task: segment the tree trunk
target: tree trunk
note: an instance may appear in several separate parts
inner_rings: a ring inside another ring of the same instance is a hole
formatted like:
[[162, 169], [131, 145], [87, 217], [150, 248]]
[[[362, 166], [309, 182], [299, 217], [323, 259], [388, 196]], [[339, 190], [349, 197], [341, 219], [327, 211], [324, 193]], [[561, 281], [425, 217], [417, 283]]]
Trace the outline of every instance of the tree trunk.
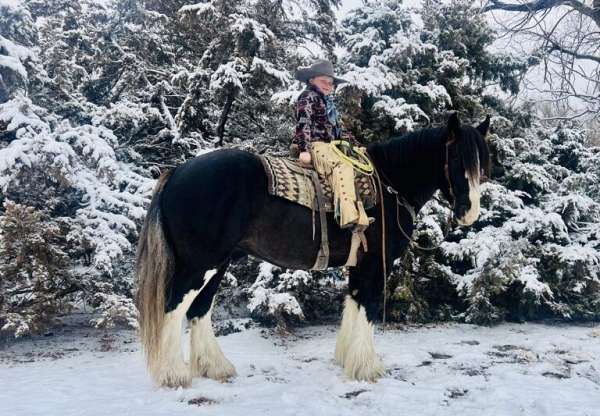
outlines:
[[232, 89], [227, 96], [219, 121], [217, 129], [217, 135], [219, 138], [218, 145], [221, 146], [223, 145], [223, 140], [225, 128], [225, 125], [228, 119], [236, 94], [236, 90]]

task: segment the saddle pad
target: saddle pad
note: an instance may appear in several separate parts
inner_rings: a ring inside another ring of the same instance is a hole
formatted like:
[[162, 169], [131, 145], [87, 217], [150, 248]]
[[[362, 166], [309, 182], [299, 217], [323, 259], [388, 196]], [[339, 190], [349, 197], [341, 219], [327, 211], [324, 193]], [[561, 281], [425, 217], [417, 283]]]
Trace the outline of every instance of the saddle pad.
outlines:
[[[318, 209], [315, 202], [315, 191], [311, 176], [313, 169], [301, 167], [295, 159], [260, 155], [268, 180], [269, 194], [276, 196], [281, 197], [304, 206], [311, 209]], [[355, 187], [357, 195], [362, 201], [366, 210], [376, 205], [377, 199], [376, 189], [372, 178], [355, 170]], [[334, 208], [333, 201], [333, 193], [332, 188], [327, 180], [319, 175], [319, 181], [323, 191], [325, 202], [326, 212], [333, 212]]]

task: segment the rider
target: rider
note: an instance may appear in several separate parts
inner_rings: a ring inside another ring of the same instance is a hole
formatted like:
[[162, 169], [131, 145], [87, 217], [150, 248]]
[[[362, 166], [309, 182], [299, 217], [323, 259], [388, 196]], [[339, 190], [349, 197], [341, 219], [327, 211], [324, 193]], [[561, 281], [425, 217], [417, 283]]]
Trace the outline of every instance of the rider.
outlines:
[[300, 163], [307, 166], [313, 165], [314, 169], [321, 175], [329, 179], [334, 193], [334, 205], [335, 217], [341, 228], [353, 227], [355, 231], [364, 230], [369, 224], [369, 219], [366, 214], [362, 202], [357, 199], [354, 184], [354, 174], [352, 165], [344, 161], [333, 149], [329, 141], [343, 139], [355, 145], [360, 145], [351, 134], [343, 134], [341, 125], [335, 105], [331, 95], [336, 84], [347, 82], [334, 76], [332, 63], [326, 60], [318, 60], [308, 67], [299, 67], [295, 75], [298, 80], [306, 83], [306, 88], [299, 96], [296, 105], [296, 112], [297, 124], [292, 143], [298, 146]]

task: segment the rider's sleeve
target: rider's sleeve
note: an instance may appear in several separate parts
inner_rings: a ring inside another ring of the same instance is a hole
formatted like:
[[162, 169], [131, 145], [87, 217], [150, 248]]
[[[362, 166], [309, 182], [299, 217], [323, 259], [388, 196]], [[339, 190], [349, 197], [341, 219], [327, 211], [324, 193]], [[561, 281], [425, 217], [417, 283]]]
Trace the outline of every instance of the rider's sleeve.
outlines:
[[313, 138], [314, 134], [315, 121], [314, 116], [316, 112], [316, 107], [318, 103], [318, 97], [313, 94], [302, 94], [299, 98], [296, 104], [296, 113], [297, 123], [295, 133], [292, 142], [298, 145], [300, 153], [310, 150], [312, 138]]

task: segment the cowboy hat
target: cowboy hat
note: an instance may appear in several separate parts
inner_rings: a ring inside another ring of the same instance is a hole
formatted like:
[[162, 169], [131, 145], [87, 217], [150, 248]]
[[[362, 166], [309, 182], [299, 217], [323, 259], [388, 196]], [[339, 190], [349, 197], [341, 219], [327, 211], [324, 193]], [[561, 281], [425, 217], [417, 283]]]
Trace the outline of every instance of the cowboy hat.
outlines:
[[336, 84], [347, 82], [346, 80], [339, 78], [334, 75], [333, 67], [332, 63], [327, 60], [317, 60], [311, 65], [307, 67], [299, 67], [295, 74], [295, 78], [300, 81], [304, 82], [308, 82], [312, 78], [319, 76], [328, 76], [333, 78]]

